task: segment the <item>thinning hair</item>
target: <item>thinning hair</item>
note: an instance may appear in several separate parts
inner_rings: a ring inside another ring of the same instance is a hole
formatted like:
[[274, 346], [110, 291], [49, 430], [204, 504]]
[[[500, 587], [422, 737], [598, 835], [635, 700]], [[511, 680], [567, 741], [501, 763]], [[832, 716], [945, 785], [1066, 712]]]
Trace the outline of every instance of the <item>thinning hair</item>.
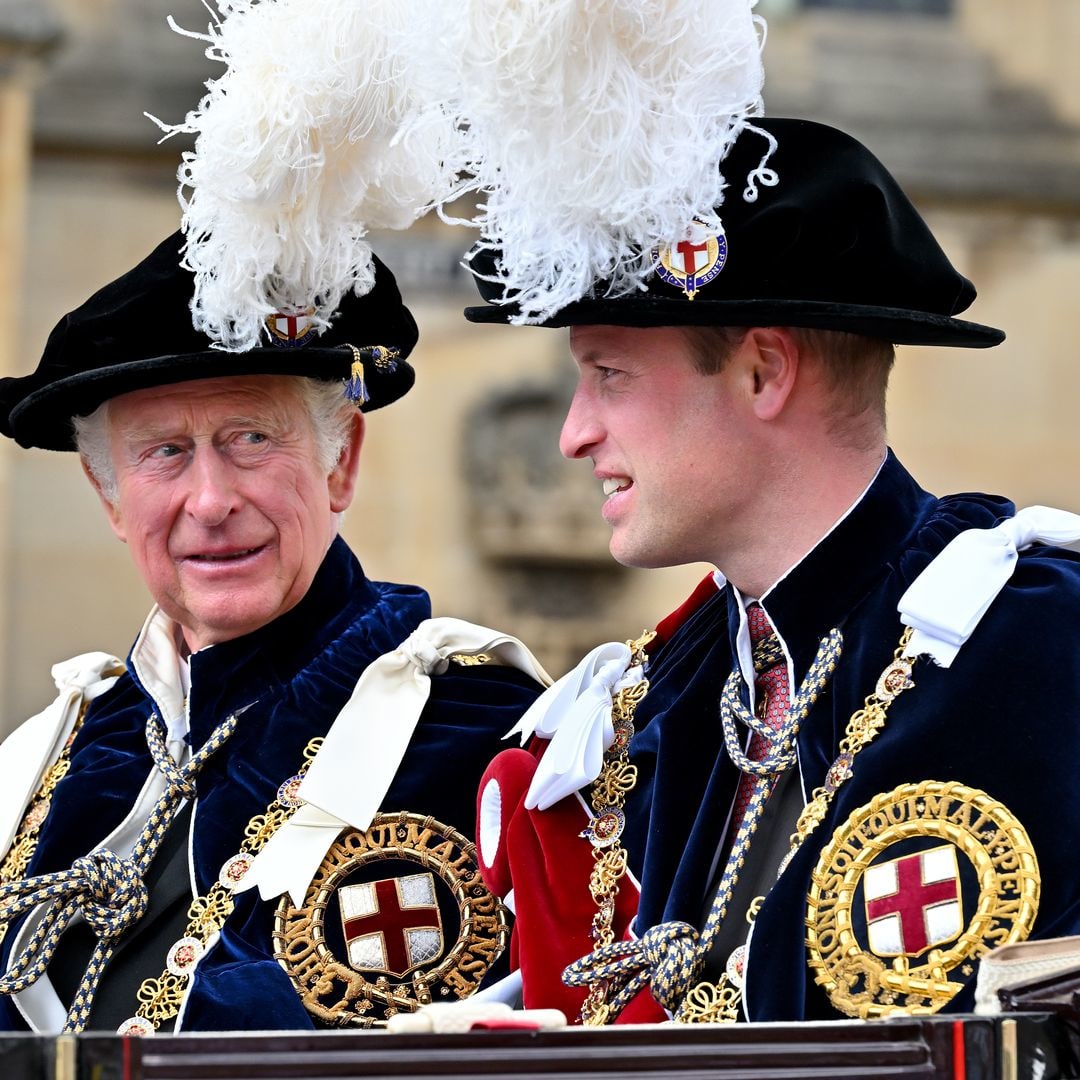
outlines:
[[[348, 440], [351, 421], [356, 405], [344, 396], [342, 384], [337, 381], [326, 381], [299, 376], [293, 377], [314, 433], [320, 467], [328, 474], [339, 460]], [[109, 410], [110, 401], [106, 401], [89, 415], [72, 417], [77, 451], [108, 502], [115, 504], [118, 494], [117, 478], [110, 443]]]
[[[820, 360], [831, 395], [833, 430], [839, 433], [845, 421], [858, 421], [872, 418], [884, 426], [886, 414], [886, 395], [889, 376], [895, 360], [895, 346], [889, 341], [842, 331], [794, 327], [786, 327], [803, 351], [813, 354]], [[695, 369], [703, 374], [715, 374], [721, 371], [747, 333], [749, 328], [724, 326], [684, 327], [683, 329], [693, 349]]]

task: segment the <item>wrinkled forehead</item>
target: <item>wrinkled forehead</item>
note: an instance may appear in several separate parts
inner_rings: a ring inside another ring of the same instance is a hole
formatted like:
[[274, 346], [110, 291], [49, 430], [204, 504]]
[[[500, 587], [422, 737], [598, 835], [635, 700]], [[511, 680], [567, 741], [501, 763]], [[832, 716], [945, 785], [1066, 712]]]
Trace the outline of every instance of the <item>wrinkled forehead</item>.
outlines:
[[114, 432], [196, 427], [212, 427], [235, 420], [261, 421], [277, 425], [301, 423], [307, 416], [303, 393], [303, 379], [293, 376], [253, 375], [214, 378], [181, 382], [133, 391], [113, 397], [107, 404], [110, 426]]

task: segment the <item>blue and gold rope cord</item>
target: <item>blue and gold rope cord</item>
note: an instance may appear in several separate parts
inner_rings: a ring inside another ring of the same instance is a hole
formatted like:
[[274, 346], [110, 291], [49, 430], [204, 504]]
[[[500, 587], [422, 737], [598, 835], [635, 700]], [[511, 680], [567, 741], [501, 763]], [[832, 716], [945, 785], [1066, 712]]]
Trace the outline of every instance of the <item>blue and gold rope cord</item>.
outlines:
[[[579, 987], [602, 982], [607, 985], [605, 1017], [612, 1020], [647, 983], [655, 999], [677, 1018], [725, 918], [741, 868], [776, 777], [796, 762], [795, 739], [799, 728], [837, 668], [842, 650], [842, 634], [834, 628], [822, 640], [812, 664], [777, 731], [772, 729], [743, 703], [741, 695], [742, 678], [736, 667], [729, 675], [722, 690], [720, 708], [725, 745], [736, 767], [756, 778], [750, 801], [732, 843], [732, 848], [701, 934], [689, 923], [674, 921], [652, 927], [635, 940], [611, 942], [568, 966], [562, 975], [565, 985]], [[739, 722], [773, 743], [768, 753], [759, 761], [750, 760], [739, 745]], [[785, 659], [775, 632], [762, 640], [754, 649], [754, 667], [758, 672]]]
[[195, 778], [205, 763], [234, 732], [237, 720], [233, 714], [217, 727], [202, 748], [184, 765], [177, 765], [166, 749], [161, 721], [155, 712], [147, 719], [146, 739], [156, 767], [165, 777], [166, 785], [127, 859], [103, 848], [75, 861], [70, 869], [8, 883], [0, 888], [0, 913], [9, 922], [41, 904], [49, 905], [26, 945], [14, 956], [0, 982], [0, 994], [15, 994], [27, 988], [44, 974], [54, 954], [62, 933], [80, 911], [98, 939], [65, 1023], [65, 1032], [81, 1032], [85, 1028], [100, 978], [113, 953], [119, 937], [144, 916], [149, 898], [142, 878], [160, 846], [180, 804], [195, 795]]

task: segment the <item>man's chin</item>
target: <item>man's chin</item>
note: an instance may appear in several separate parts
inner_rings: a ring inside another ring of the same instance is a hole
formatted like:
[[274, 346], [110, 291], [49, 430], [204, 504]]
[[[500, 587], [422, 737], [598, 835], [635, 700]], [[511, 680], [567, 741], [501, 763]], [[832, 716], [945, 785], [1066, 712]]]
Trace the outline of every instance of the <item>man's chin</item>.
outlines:
[[621, 565], [632, 568], [647, 569], [658, 569], [682, 564], [680, 560], [672, 558], [665, 553], [652, 550], [648, 546], [632, 542], [629, 538], [621, 537], [614, 531], [609, 544], [609, 551], [613, 559]]

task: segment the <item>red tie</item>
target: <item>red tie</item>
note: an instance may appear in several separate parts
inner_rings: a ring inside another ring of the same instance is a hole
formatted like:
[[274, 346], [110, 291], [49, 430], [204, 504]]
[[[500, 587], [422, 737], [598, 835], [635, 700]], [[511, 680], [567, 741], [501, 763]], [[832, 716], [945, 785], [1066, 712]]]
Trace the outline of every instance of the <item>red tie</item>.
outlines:
[[[755, 671], [756, 713], [772, 731], [778, 731], [790, 704], [790, 695], [786, 661], [773, 627], [761, 605], [755, 602], [746, 607]], [[733, 838], [742, 821], [757, 779], [753, 774], [742, 773], [737, 789], [730, 833]], [[747, 757], [754, 761], [761, 761], [772, 747], [772, 741], [754, 733], [747, 749]]]

